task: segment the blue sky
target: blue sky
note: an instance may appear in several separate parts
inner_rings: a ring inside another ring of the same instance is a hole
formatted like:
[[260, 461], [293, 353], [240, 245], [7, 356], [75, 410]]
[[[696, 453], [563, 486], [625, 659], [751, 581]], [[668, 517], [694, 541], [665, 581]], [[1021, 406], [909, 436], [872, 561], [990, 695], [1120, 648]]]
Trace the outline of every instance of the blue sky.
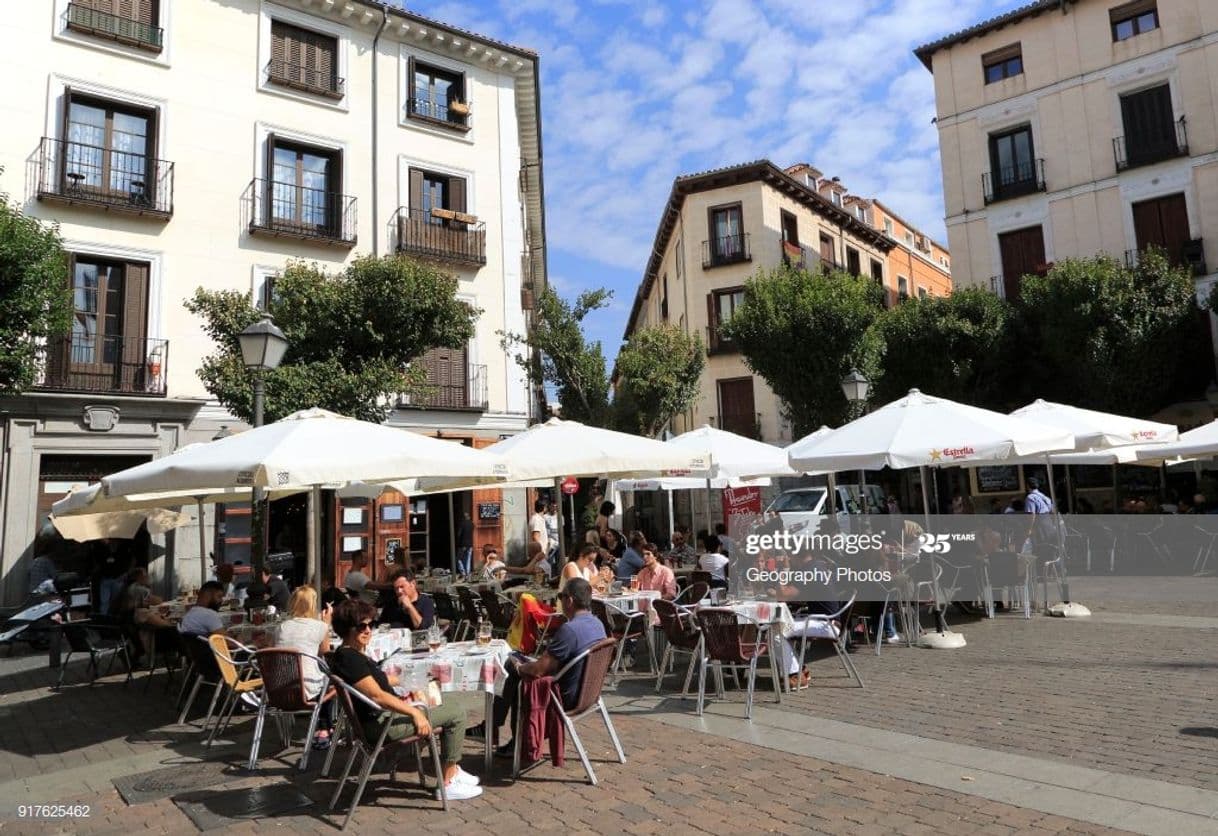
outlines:
[[807, 161], [861, 195], [879, 197], [904, 217], [945, 243], [932, 78], [912, 54], [912, 48], [1027, 2], [1023, 0], [718, 0], [702, 3], [635, 0], [486, 0], [479, 2], [406, 3], [424, 15], [537, 51], [541, 58], [549, 274], [552, 285], [568, 299], [586, 287], [606, 286], [615, 292], [611, 306], [589, 318], [588, 336], [602, 341], [611, 365], [673, 180], [675, 176], [767, 157], [780, 166]]

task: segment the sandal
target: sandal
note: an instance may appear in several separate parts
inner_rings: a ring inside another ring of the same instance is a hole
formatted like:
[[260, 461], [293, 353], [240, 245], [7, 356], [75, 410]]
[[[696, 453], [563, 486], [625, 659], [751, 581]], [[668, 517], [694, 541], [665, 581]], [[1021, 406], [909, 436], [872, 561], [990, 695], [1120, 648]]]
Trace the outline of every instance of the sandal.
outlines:
[[315, 733], [314, 739], [312, 745], [312, 749], [319, 751], [328, 750], [331, 746], [330, 732], [323, 730]]

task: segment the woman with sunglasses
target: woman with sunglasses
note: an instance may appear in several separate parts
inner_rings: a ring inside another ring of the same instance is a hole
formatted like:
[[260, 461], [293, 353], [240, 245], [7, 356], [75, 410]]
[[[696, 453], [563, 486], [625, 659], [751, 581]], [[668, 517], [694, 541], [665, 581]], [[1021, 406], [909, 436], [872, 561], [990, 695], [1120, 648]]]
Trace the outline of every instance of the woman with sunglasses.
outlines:
[[[390, 677], [366, 655], [376, 618], [376, 609], [370, 604], [360, 600], [342, 602], [335, 610], [332, 620], [335, 631], [342, 639], [342, 646], [331, 658], [331, 668], [334, 673], [378, 706], [374, 708], [361, 701], [353, 700], [355, 710], [371, 743], [378, 739], [387, 721], [390, 725], [387, 740], [399, 740], [419, 734], [429, 734], [433, 724], [441, 729], [440, 744], [446, 794], [449, 801], [475, 798], [483, 793], [478, 778], [464, 771], [459, 765], [466, 729], [465, 711], [448, 702], [430, 709], [431, 722], [423, 710], [395, 694], [396, 677]], [[383, 712], [393, 712], [387, 718]]]

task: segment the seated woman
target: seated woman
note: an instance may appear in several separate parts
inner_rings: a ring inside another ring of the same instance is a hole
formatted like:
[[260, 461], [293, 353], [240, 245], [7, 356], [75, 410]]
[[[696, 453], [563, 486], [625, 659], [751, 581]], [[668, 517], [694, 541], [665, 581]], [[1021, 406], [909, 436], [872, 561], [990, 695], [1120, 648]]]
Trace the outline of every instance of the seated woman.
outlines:
[[161, 598], [151, 593], [147, 570], [138, 566], [128, 572], [126, 585], [113, 606], [115, 615], [125, 622], [134, 624], [138, 631], [141, 646], [140, 652], [148, 652], [156, 644], [164, 648], [177, 648], [177, 629], [175, 624], [157, 612], [156, 607], [163, 603]]
[[[280, 626], [277, 645], [314, 656], [322, 656], [330, 651], [330, 623], [333, 610], [328, 604], [318, 613], [318, 595], [312, 586], [301, 586], [294, 591], [289, 600], [287, 609], [289, 616]], [[335, 702], [331, 699], [321, 709], [313, 743], [313, 749], [323, 750], [329, 748], [331, 731], [334, 722]], [[317, 699], [322, 693], [326, 684], [326, 679], [313, 659], [304, 659], [302, 665], [307, 696], [311, 700]]]
[[580, 549], [575, 559], [565, 564], [561, 573], [558, 590], [561, 594], [571, 579], [582, 578], [592, 584], [594, 588], [600, 583], [600, 577], [595, 565], [595, 561], [599, 553], [599, 548], [591, 543], [585, 543]]
[[490, 544], [485, 544], [477, 555], [475, 555], [472, 577], [479, 582], [487, 583], [502, 581], [506, 566], [499, 558], [498, 553], [494, 546]]
[[398, 696], [392, 689], [397, 683], [396, 677], [390, 677], [366, 655], [376, 617], [376, 608], [360, 599], [339, 604], [333, 615], [333, 626], [344, 644], [331, 656], [331, 669], [336, 675], [378, 706], [374, 708], [359, 700], [353, 700], [355, 710], [371, 743], [376, 741], [384, 729], [384, 723], [389, 723], [388, 740], [399, 740], [419, 734], [430, 734], [433, 723], [441, 729], [440, 744], [446, 795], [449, 801], [475, 798], [483, 793], [478, 778], [464, 771], [459, 765], [466, 727], [465, 711], [452, 702], [430, 708], [431, 721], [423, 709]]
[[517, 585], [525, 582], [540, 573], [548, 578], [552, 573], [544, 551], [540, 543], [535, 541], [530, 541], [527, 545], [527, 562], [521, 566], [505, 566], [504, 571], [509, 577], [509, 582], [505, 585]]

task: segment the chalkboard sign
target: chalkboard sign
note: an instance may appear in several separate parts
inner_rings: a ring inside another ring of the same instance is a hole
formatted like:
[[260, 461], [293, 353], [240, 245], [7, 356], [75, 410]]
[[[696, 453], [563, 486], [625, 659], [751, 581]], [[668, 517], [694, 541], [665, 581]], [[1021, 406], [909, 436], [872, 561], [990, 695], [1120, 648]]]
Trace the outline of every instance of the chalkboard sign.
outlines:
[[486, 502], [478, 504], [478, 516], [479, 520], [496, 520], [500, 519], [501, 513], [501, 504], [497, 502]]
[[1018, 493], [1020, 488], [1018, 467], [1013, 465], [1007, 466], [988, 466], [976, 468], [977, 488], [978, 493], [985, 494]]

